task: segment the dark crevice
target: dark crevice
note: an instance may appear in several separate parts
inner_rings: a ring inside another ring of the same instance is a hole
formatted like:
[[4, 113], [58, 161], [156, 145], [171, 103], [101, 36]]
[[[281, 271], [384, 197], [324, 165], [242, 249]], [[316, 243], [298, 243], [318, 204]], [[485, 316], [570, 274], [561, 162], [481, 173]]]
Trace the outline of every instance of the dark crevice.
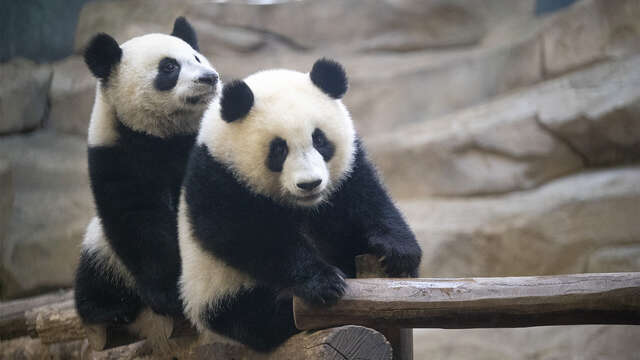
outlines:
[[554, 139], [564, 145], [576, 155], [580, 158], [582, 163], [583, 167], [589, 167], [590, 163], [589, 158], [568, 139], [553, 130], [547, 125], [543, 123], [537, 115], [534, 116], [534, 120], [538, 127], [545, 132]]

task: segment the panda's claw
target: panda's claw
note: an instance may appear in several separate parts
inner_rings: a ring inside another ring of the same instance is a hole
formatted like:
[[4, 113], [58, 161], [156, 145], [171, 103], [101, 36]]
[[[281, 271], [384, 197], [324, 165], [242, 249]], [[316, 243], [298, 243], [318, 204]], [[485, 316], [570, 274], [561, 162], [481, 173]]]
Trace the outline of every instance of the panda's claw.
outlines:
[[346, 283], [344, 279], [344, 274], [338, 268], [332, 267], [328, 267], [316, 273], [308, 280], [294, 289], [294, 293], [305, 301], [311, 304], [321, 306], [327, 306], [335, 304], [344, 293], [346, 288]]

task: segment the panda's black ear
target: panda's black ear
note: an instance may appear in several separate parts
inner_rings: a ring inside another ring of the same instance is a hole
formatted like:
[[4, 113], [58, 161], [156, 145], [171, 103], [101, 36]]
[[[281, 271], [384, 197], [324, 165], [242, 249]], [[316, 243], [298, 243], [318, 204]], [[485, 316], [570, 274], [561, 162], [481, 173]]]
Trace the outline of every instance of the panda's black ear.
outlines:
[[339, 99], [346, 93], [348, 86], [348, 81], [343, 67], [338, 62], [325, 58], [321, 58], [315, 62], [310, 73], [310, 77], [313, 83], [329, 96], [335, 99]]
[[221, 111], [221, 116], [223, 120], [229, 123], [239, 119], [243, 118], [248, 114], [252, 107], [254, 102], [254, 97], [253, 93], [247, 84], [242, 80], [234, 80], [223, 87], [220, 103]]
[[190, 45], [194, 50], [199, 51], [199, 48], [195, 31], [186, 18], [181, 16], [175, 19], [173, 30], [171, 35], [177, 37], [181, 39]]
[[84, 60], [88, 67], [95, 77], [105, 82], [107, 81], [114, 67], [120, 62], [122, 55], [122, 51], [118, 44], [114, 38], [104, 33], [99, 33], [91, 39], [84, 53]]

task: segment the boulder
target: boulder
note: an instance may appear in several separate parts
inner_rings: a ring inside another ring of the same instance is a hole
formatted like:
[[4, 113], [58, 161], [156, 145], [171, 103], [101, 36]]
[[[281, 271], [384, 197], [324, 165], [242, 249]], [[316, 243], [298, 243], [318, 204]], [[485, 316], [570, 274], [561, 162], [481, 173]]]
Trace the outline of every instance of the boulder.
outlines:
[[367, 143], [392, 192], [399, 197], [415, 197], [435, 195], [462, 196], [502, 193], [531, 188], [562, 175], [580, 170], [586, 166], [623, 164], [639, 160], [640, 122], [638, 118], [638, 104], [640, 100], [640, 55], [628, 59], [600, 65], [566, 76], [548, 81], [479, 106], [473, 107], [438, 119], [404, 127], [400, 130], [371, 138]]
[[94, 213], [93, 204], [88, 182], [85, 141], [76, 137], [58, 134], [48, 131], [41, 131], [28, 135], [3, 137], [0, 143], [0, 154], [10, 162], [12, 171], [13, 194], [14, 198], [9, 225], [4, 229], [5, 237], [0, 265], [0, 273], [4, 286], [0, 295], [4, 297], [13, 297], [45, 290], [51, 288], [71, 286], [82, 238], [87, 224]]
[[409, 51], [449, 47], [464, 47], [477, 44], [483, 39], [489, 29], [510, 16], [533, 16], [533, 0], [516, 2], [501, 0], [491, 0], [474, 5], [462, 0], [447, 1], [435, 0], [422, 1], [380, 0], [361, 2], [347, 2], [338, 0], [312, 1], [289, 1], [258, 5], [238, 2], [166, 1], [159, 7], [155, 1], [148, 0], [91, 2], [85, 5], [79, 17], [75, 43], [75, 50], [80, 51], [95, 32], [101, 31], [112, 34], [119, 42], [147, 32], [169, 32], [173, 19], [179, 15], [186, 15], [194, 24], [203, 41], [200, 48], [218, 52], [221, 45], [235, 51], [243, 52], [257, 50], [265, 42], [277, 43], [291, 50], [330, 48], [337, 48], [349, 51]]
[[637, 210], [640, 199], [640, 167], [634, 166], [583, 172], [555, 180], [536, 189], [500, 195], [465, 198], [426, 198], [414, 200], [403, 200], [398, 203], [416, 233], [424, 253], [419, 274], [424, 277], [514, 276], [617, 271], [640, 271], [637, 255], [640, 248], [640, 224], [637, 220]]
[[74, 49], [77, 53], [81, 52], [96, 33], [103, 32], [113, 36], [120, 44], [131, 38], [148, 33], [158, 32], [167, 34], [171, 32], [175, 18], [183, 14], [188, 2], [164, 1], [160, 4], [156, 1], [150, 0], [139, 0], [127, 1], [117, 0], [115, 1], [96, 1], [85, 4], [80, 12], [74, 43]]
[[640, 335], [640, 326], [613, 326], [591, 325], [587, 326], [563, 326], [503, 329], [444, 330], [434, 329], [414, 329], [414, 359], [446, 360], [469, 359], [485, 360], [500, 359], [526, 360], [537, 359], [633, 359], [640, 351], [640, 343], [636, 340]]
[[583, 0], [564, 11], [554, 16], [548, 27], [541, 34], [544, 49], [543, 56], [544, 69], [546, 73], [552, 75], [569, 71], [594, 62], [640, 52], [640, 20], [640, 3], [635, 0], [621, 0], [614, 3], [606, 0]]
[[16, 58], [8, 62], [0, 64], [0, 135], [26, 131], [34, 129], [40, 126], [47, 113], [47, 97], [52, 78], [52, 68], [48, 65], [39, 65], [29, 60], [21, 58]]
[[90, 117], [95, 95], [96, 80], [90, 73], [81, 56], [73, 56], [53, 64], [53, 78], [49, 95], [50, 101], [50, 109], [48, 126], [53, 128], [60, 132], [75, 134], [85, 137], [87, 134]]
[[[157, 1], [147, 0], [139, 0], [125, 1], [117, 0], [113, 1], [89, 2], [83, 8], [79, 17], [74, 47], [77, 54], [83, 50], [92, 36], [99, 32], [104, 32], [111, 35], [121, 44], [133, 37], [155, 32], [169, 34], [172, 29], [173, 23], [176, 17], [185, 15], [197, 32], [200, 49], [211, 54], [241, 53], [254, 51], [264, 46], [266, 42], [266, 37], [264, 33], [251, 27], [244, 27], [226, 26], [217, 24], [209, 18], [201, 14], [196, 2], [186, 2], [164, 1], [160, 7]], [[218, 5], [209, 3], [202, 8], [215, 7]], [[111, 14], [107, 18], [102, 14]]]

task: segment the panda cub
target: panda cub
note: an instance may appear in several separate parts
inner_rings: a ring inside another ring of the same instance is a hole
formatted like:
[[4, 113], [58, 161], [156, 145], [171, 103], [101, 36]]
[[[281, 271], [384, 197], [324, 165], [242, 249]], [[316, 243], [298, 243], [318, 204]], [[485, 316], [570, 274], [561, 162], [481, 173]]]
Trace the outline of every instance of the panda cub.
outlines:
[[175, 20], [172, 35], [149, 34], [131, 39], [120, 46], [110, 35], [98, 34], [90, 42], [84, 55], [86, 64], [98, 81], [88, 136], [88, 157], [90, 181], [98, 215], [88, 224], [75, 281], [75, 296], [77, 311], [85, 324], [130, 324], [145, 308], [162, 315], [182, 316], [182, 304], [178, 295], [177, 284], [180, 271], [180, 260], [177, 233], [177, 212], [180, 189], [190, 150], [195, 141], [200, 120], [209, 103], [220, 93], [221, 86], [217, 73], [199, 52], [195, 32], [183, 17]]
[[228, 84], [223, 88], [220, 102], [212, 104], [205, 114], [186, 172], [179, 210], [179, 237], [182, 268], [180, 287], [187, 317], [201, 330], [209, 329], [262, 351], [271, 349], [296, 332], [292, 311], [292, 294], [312, 304], [325, 305], [335, 303], [343, 294], [346, 286], [344, 277], [355, 277], [354, 256], [365, 253], [377, 254], [390, 276], [416, 276], [421, 257], [421, 251], [412, 232], [386, 192], [355, 131], [348, 111], [340, 100], [347, 90], [347, 79], [342, 66], [331, 60], [319, 59], [308, 74], [287, 70], [263, 71]]

